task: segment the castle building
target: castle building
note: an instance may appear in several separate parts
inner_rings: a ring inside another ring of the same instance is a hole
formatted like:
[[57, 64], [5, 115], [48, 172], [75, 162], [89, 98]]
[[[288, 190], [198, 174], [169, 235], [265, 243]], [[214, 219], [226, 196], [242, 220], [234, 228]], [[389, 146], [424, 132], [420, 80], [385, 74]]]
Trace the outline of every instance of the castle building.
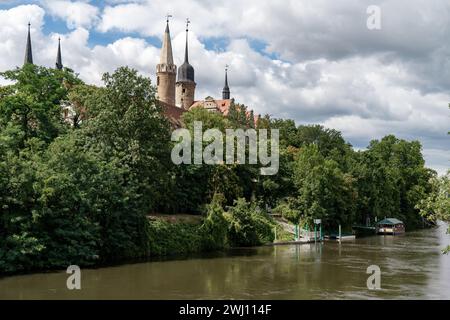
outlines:
[[[195, 72], [194, 68], [189, 62], [189, 26], [190, 22], [187, 18], [186, 29], [186, 37], [184, 62], [178, 69], [174, 63], [169, 24], [168, 16], [161, 49], [160, 60], [156, 67], [157, 93], [164, 115], [167, 117], [174, 127], [182, 127], [181, 117], [183, 113], [194, 108], [204, 108], [212, 112], [219, 112], [226, 116], [229, 112], [230, 106], [235, 102], [232, 98], [228, 82], [228, 65], [225, 70], [225, 83], [222, 92], [222, 99], [217, 100], [210, 96], [206, 97], [205, 100], [195, 100], [195, 93], [197, 85], [195, 81]], [[29, 22], [26, 46], [24, 64], [33, 64], [33, 57], [31, 37], [31, 25]], [[64, 116], [67, 121], [71, 122], [79, 116], [70, 105], [63, 106]], [[59, 70], [63, 69], [61, 42], [59, 37], [56, 59], [55, 68]]]
[[[222, 94], [222, 99], [216, 100], [210, 96], [202, 100], [195, 100], [195, 93], [197, 85], [195, 81], [195, 72], [194, 68], [189, 62], [189, 26], [190, 22], [187, 18], [186, 29], [186, 37], [184, 63], [177, 69], [173, 62], [173, 57], [169, 27], [169, 21], [167, 20], [166, 28], [161, 51], [160, 62], [157, 66], [157, 76], [158, 98], [166, 111], [172, 109], [170, 113], [173, 118], [179, 118], [184, 112], [194, 108], [201, 107], [213, 112], [219, 112], [227, 116], [230, 105], [235, 101], [231, 98], [231, 94], [228, 82], [228, 65], [225, 71], [225, 82]], [[177, 79], [175, 83], [175, 75], [177, 72]], [[178, 110], [173, 109], [174, 105]]]
[[177, 67], [173, 61], [173, 56], [170, 33], [169, 25], [169, 21], [167, 18], [167, 22], [163, 40], [162, 51], [161, 49], [160, 63], [156, 66], [157, 84], [157, 91], [159, 100], [169, 105], [175, 105], [175, 91], [176, 77]]
[[189, 24], [189, 20], [187, 20], [186, 29], [186, 36], [185, 55], [184, 62], [178, 70], [178, 80], [176, 84], [176, 106], [177, 106], [183, 109], [188, 110], [190, 106], [194, 103], [195, 91], [196, 87], [195, 78], [195, 71], [193, 67], [189, 64], [188, 43], [188, 36], [189, 32], [188, 28]]

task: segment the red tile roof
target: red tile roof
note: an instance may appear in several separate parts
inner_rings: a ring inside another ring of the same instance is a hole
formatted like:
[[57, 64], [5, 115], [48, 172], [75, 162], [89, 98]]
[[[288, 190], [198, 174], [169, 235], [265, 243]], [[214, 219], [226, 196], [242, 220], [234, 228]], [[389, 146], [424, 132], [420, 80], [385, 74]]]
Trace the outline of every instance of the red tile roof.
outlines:
[[166, 102], [159, 101], [161, 107], [163, 111], [163, 113], [174, 127], [178, 128], [182, 127], [182, 123], [181, 118], [182, 114], [186, 112], [187, 111], [183, 109], [176, 106], [165, 103]]
[[[190, 110], [194, 108], [203, 107], [206, 102], [213, 102], [216, 106], [217, 111], [221, 112], [226, 117], [229, 113], [230, 107], [233, 102], [233, 99], [217, 100], [212, 99], [214, 98], [209, 97], [204, 100], [196, 101], [193, 104], [189, 109]], [[258, 121], [260, 117], [260, 115], [254, 115], [254, 121], [256, 127]], [[250, 116], [251, 112], [252, 111], [247, 111], [246, 113], [248, 118]], [[239, 108], [239, 106], [236, 107]]]
[[[162, 108], [164, 114], [169, 120], [174, 127], [178, 128], [182, 127], [181, 115], [188, 111], [176, 106], [165, 103], [166, 102], [159, 101]], [[213, 98], [209, 97], [205, 100], [195, 101], [189, 109], [189, 110], [200, 107], [204, 108], [206, 102], [213, 102], [218, 112], [222, 113], [226, 117], [229, 113], [230, 107], [233, 102], [233, 99], [218, 100], [214, 100]], [[254, 115], [254, 121], [256, 126], [261, 115]], [[247, 111], [246, 113], [248, 118], [250, 116], [251, 112]]]
[[[220, 111], [224, 116], [228, 115], [229, 111], [229, 109], [233, 100], [231, 99], [226, 99], [224, 100], [209, 100], [214, 102], [218, 111]], [[204, 102], [205, 104], [206, 100], [202, 100], [198, 101], [195, 101], [193, 104], [189, 109], [191, 109], [199, 107], [204, 107]]]

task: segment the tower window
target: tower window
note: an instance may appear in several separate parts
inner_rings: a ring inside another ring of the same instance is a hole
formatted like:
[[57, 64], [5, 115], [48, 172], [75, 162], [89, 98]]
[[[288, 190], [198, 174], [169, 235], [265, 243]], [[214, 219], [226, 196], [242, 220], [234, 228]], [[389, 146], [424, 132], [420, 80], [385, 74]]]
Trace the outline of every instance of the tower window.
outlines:
[[160, 83], [160, 78], [158, 75], [157, 80], [157, 84], [159, 87]]
[[182, 93], [184, 94], [186, 91], [187, 90], [183, 88]]

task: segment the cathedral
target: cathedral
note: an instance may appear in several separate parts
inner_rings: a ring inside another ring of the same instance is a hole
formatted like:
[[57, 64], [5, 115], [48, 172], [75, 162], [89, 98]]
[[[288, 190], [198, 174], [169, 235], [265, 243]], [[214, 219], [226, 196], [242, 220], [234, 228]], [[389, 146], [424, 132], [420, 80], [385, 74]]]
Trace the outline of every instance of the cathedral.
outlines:
[[[228, 83], [228, 70], [225, 68], [225, 82], [222, 94], [222, 99], [217, 100], [209, 96], [202, 100], [195, 100], [195, 93], [196, 87], [194, 67], [189, 62], [189, 19], [187, 19], [186, 28], [186, 40], [184, 60], [183, 64], [178, 68], [174, 63], [171, 40], [169, 25], [169, 20], [167, 18], [160, 56], [160, 60], [156, 67], [156, 75], [157, 95], [165, 115], [176, 128], [182, 126], [181, 117], [183, 113], [193, 108], [201, 107], [213, 112], [218, 112], [227, 115], [231, 105], [234, 101], [230, 96], [230, 89]], [[30, 28], [30, 24], [28, 24], [28, 31], [25, 54], [25, 59], [24, 64], [33, 64], [33, 55]], [[61, 41], [59, 38], [55, 67], [60, 70], [63, 69], [61, 46]], [[66, 120], [70, 121], [74, 114], [74, 110], [69, 106], [64, 106], [64, 113]]]
[[[28, 23], [28, 30], [26, 46], [24, 64], [33, 64], [32, 41], [31, 43], [31, 30], [30, 32], [31, 25], [32, 24]], [[56, 63], [55, 65], [56, 69], [62, 70], [63, 68], [62, 60], [61, 47], [61, 40], [59, 37], [58, 42], [58, 48], [57, 52]]]

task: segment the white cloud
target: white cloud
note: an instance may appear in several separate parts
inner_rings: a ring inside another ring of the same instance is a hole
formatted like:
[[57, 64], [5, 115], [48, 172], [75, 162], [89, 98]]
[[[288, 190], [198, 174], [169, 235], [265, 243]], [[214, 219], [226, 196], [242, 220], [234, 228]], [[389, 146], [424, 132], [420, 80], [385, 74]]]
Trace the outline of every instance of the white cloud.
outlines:
[[89, 28], [94, 25], [99, 18], [99, 9], [95, 6], [88, 3], [90, 1], [79, 1], [57, 0], [42, 0], [41, 2], [44, 7], [50, 15], [65, 20], [68, 28], [72, 29], [80, 27]]
[[438, 149], [423, 149], [424, 157], [428, 165], [433, 168], [437, 171], [439, 175], [445, 175], [450, 169], [450, 151], [446, 150]]
[[33, 49], [36, 55], [36, 62], [40, 64], [40, 52], [42, 49], [42, 44], [44, 43], [40, 30], [43, 26], [45, 13], [43, 9], [36, 5], [23, 5], [7, 10], [0, 10], [0, 70], [4, 71], [13, 67], [22, 65], [24, 61], [25, 48], [27, 32], [27, 25], [29, 21], [32, 27], [31, 30], [32, 36], [35, 38], [33, 44]]
[[[270, 2], [266, 1], [187, 1], [175, 0], [169, 4], [163, 0], [141, 1], [118, 1], [110, 0], [103, 11], [91, 8], [94, 2], [83, 1], [71, 2], [74, 6], [88, 6], [87, 15], [71, 15], [67, 9], [55, 14], [55, 7], [21, 6], [0, 12], [0, 71], [23, 63], [27, 22], [31, 19], [34, 55], [36, 63], [51, 66], [55, 64], [57, 34], [42, 34], [45, 12], [65, 20], [71, 27], [70, 33], [62, 34], [63, 63], [72, 68], [87, 82], [100, 84], [102, 74], [123, 65], [129, 65], [154, 80], [160, 50], [135, 34], [163, 37], [164, 17], [168, 11], [174, 15], [171, 26], [176, 64], [181, 65], [184, 55], [184, 17], [190, 16], [192, 22], [190, 36], [190, 61], [196, 70], [197, 98], [201, 99], [209, 95], [219, 97], [222, 92], [224, 65], [230, 65], [229, 78], [232, 94], [238, 101], [248, 105], [259, 113], [294, 119], [299, 123], [319, 123], [342, 131], [345, 137], [357, 148], [365, 148], [371, 139], [378, 139], [388, 134], [394, 134], [401, 138], [420, 140], [424, 146], [424, 153], [428, 164], [442, 173], [450, 164], [450, 140], [446, 133], [450, 130], [450, 113], [447, 105], [450, 100], [450, 32], [448, 3], [443, 0], [431, 1], [425, 8], [416, 0], [406, 4], [402, 0], [381, 2], [383, 17], [383, 31], [374, 35], [365, 29], [365, 6], [369, 1], [346, 0], [344, 4], [321, 0], [313, 2], [299, 1]], [[92, 33], [101, 31], [114, 35], [116, 39], [105, 45], [89, 45]], [[253, 38], [264, 41], [268, 44], [267, 50], [276, 52], [282, 60], [275, 59], [265, 53], [252, 48], [249, 40]], [[219, 50], [208, 50], [205, 44], [211, 36], [225, 38], [227, 45]]]

